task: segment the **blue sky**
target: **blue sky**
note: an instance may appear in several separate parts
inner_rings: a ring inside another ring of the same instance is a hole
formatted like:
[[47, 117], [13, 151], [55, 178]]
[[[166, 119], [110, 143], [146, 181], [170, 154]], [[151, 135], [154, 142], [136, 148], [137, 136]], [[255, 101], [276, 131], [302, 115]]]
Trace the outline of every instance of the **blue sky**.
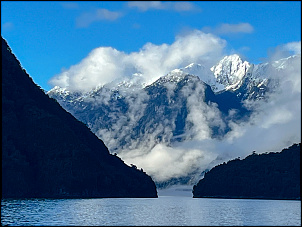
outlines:
[[223, 48], [223, 54], [238, 53], [251, 63], [258, 63], [264, 60], [278, 46], [301, 41], [301, 1], [278, 1], [274, 2], [252, 1], [218, 1], [154, 2], [148, 1], [142, 2], [110, 1], [67, 1], [1, 1], [1, 35], [6, 40], [21, 63], [36, 83], [46, 90], [52, 89], [53, 85], [48, 83], [50, 79], [82, 61], [94, 49], [100, 47], [111, 47], [125, 54], [138, 53], [145, 48], [147, 43], [151, 43], [155, 47], [162, 47], [166, 43], [170, 48], [178, 36], [185, 36], [195, 30], [212, 34], [220, 40], [224, 40], [226, 44]]

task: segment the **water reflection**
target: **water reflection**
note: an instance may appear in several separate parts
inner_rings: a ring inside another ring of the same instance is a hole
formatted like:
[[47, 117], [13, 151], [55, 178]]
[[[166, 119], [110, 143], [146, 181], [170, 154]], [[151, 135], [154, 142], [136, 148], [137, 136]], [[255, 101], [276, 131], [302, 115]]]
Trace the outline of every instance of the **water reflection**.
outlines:
[[136, 199], [131, 198], [97, 199], [39, 199], [17, 200], [1, 200], [1, 225], [76, 225], [80, 226], [99, 225], [121, 225], [125, 226], [134, 225], [158, 225], [173, 226], [186, 225], [190, 226], [195, 225], [240, 225], [281, 225], [301, 226], [301, 201], [263, 200], [231, 199], [196, 199], [186, 196], [160, 196], [159, 198], [151, 199], [146, 198]]

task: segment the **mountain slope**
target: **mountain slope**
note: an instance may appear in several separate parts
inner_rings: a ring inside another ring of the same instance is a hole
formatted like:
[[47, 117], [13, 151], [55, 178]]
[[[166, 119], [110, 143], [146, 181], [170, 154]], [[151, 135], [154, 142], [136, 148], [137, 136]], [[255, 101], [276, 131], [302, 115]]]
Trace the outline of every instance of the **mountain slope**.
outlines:
[[[200, 165], [207, 160], [208, 164], [214, 162], [220, 162], [222, 157], [218, 151], [208, 152], [206, 146], [212, 146], [207, 144], [211, 140], [214, 144], [224, 142], [230, 138], [235, 129], [240, 129], [240, 125], [248, 124], [251, 117], [257, 113], [257, 103], [264, 105], [268, 101], [271, 94], [278, 90], [278, 77], [284, 74], [281, 69], [291, 66], [290, 61], [296, 58], [295, 62], [299, 61], [300, 56], [288, 58], [273, 62], [256, 65], [243, 61], [237, 54], [225, 57], [209, 70], [200, 64], [193, 63], [183, 68], [175, 69], [146, 86], [141, 83], [127, 80], [116, 83], [105, 84], [87, 92], [73, 91], [68, 88], [61, 88], [57, 86], [50, 90], [47, 94], [58, 101], [60, 105], [85, 124], [105, 143], [111, 153], [117, 153], [125, 162], [134, 164], [145, 169], [153, 178], [158, 186], [173, 183], [187, 183], [200, 178], [200, 173], [209, 167]], [[170, 170], [167, 166], [171, 166]]]
[[109, 154], [107, 147], [85, 125], [63, 109], [54, 99], [50, 99], [32, 80], [27, 74], [25, 70], [21, 68], [20, 63], [12, 53], [6, 42], [2, 37], [2, 197], [46, 197], [50, 198], [57, 197], [157, 197], [156, 187], [150, 176], [135, 167], [126, 165], [119, 157]]
[[[125, 144], [127, 149], [134, 140], [138, 140], [143, 141], [149, 138], [151, 133], [155, 137], [151, 139], [160, 142], [165, 141], [169, 143], [175, 141], [180, 141], [187, 138], [185, 135], [181, 136], [186, 131], [190, 131], [192, 122], [188, 119], [188, 115], [194, 111], [189, 109], [195, 104], [200, 104], [204, 103], [203, 107], [209, 109], [217, 107], [221, 114], [222, 121], [218, 123], [211, 128], [214, 137], [220, 136], [226, 133], [229, 129], [227, 123], [227, 117], [230, 110], [236, 110], [237, 114], [232, 117], [239, 119], [249, 116], [249, 111], [233, 91], [225, 91], [222, 93], [214, 93], [209, 85], [204, 82], [197, 76], [186, 73], [182, 71], [173, 71], [162, 78], [160, 78], [150, 85], [140, 89], [134, 89], [130, 87], [117, 86], [113, 87], [105, 86], [96, 89], [90, 92], [80, 94], [76, 92], [69, 91], [64, 88], [55, 87], [47, 93], [51, 97], [57, 100], [65, 109], [71, 113], [78, 119], [83, 122], [100, 138], [105, 141], [111, 153], [120, 151]], [[167, 135], [167, 130], [172, 134]]]
[[[237, 95], [225, 90], [225, 95], [214, 94], [210, 86], [203, 82], [198, 76], [192, 75], [182, 72], [172, 72], [169, 74], [160, 78], [152, 84], [140, 89], [134, 89], [133, 86], [128, 87], [121, 85], [113, 87], [105, 86], [98, 88], [93, 91], [80, 95], [76, 93], [57, 87], [48, 92], [49, 96], [55, 98], [65, 109], [71, 113], [78, 119], [88, 125], [95, 134], [104, 141], [111, 153], [118, 153], [126, 161], [131, 161], [131, 153], [139, 152], [146, 155], [158, 144], [162, 144], [173, 147], [174, 143], [191, 140], [197, 137], [213, 137], [218, 138], [222, 136], [230, 130], [227, 120], [229, 111], [233, 109], [237, 110], [237, 120], [239, 120], [244, 116], [248, 116], [249, 112], [243, 105]], [[205, 129], [201, 132], [194, 127], [198, 124], [203, 122]], [[201, 122], [195, 116], [196, 111], [200, 113]], [[222, 118], [220, 120], [214, 121], [215, 116]], [[186, 177], [184, 183], [189, 181], [191, 177]], [[152, 178], [158, 183], [160, 179]], [[192, 168], [192, 172], [196, 173], [196, 169]], [[207, 127], [207, 122], [211, 122], [209, 127]]]
[[247, 198], [270, 199], [300, 199], [300, 148], [301, 144], [295, 144], [290, 147], [285, 149], [280, 152], [274, 152], [266, 154], [259, 154], [254, 153], [248, 156], [243, 160], [237, 159], [232, 160], [214, 167], [209, 172], [205, 173], [204, 178], [199, 181], [193, 188], [193, 197], [196, 198], [206, 197], [227, 198]]

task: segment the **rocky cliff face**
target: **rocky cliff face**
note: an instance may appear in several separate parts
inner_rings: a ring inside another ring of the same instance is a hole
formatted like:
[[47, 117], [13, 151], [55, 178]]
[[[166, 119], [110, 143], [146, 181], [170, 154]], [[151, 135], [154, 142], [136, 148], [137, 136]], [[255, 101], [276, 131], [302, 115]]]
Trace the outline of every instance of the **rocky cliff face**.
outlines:
[[2, 37], [2, 198], [10, 197], [19, 198], [30, 197], [61, 198], [90, 197], [157, 197], [156, 187], [152, 179], [142, 170], [137, 169], [136, 166], [128, 166], [118, 156], [109, 154], [107, 147], [85, 125], [63, 109], [55, 100], [48, 97], [32, 80], [21, 66], [4, 39]]

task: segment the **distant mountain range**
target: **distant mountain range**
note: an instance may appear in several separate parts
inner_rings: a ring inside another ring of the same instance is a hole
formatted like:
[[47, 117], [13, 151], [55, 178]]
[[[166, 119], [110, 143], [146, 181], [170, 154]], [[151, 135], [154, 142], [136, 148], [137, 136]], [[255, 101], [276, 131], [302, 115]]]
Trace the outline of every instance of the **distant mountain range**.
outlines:
[[63, 109], [55, 100], [48, 97], [32, 80], [22, 67], [5, 40], [2, 37], [2, 198], [74, 198], [107, 197], [146, 197], [157, 198], [156, 186], [152, 178], [143, 171], [135, 166], [128, 166], [118, 156], [110, 154], [104, 143], [93, 134], [85, 125]]
[[[188, 141], [201, 140], [211, 138], [221, 139], [230, 131], [232, 122], [243, 122], [248, 120], [253, 111], [247, 103], [266, 99], [268, 94], [278, 89], [278, 79], [270, 76], [291, 65], [292, 60], [301, 59], [301, 55], [296, 55], [273, 62], [260, 64], [253, 64], [242, 60], [237, 54], [225, 57], [210, 69], [196, 63], [191, 64], [183, 68], [173, 70], [149, 85], [142, 84], [138, 82], [126, 81], [98, 86], [89, 92], [72, 91], [57, 86], [50, 90], [47, 94], [58, 101], [61, 106], [89, 127], [106, 145], [111, 153], [116, 153], [126, 161], [136, 164], [138, 157], [147, 156], [154, 149], [163, 146], [173, 150], [175, 146]], [[157, 173], [162, 170], [153, 171], [151, 164], [145, 163], [146, 167], [151, 170], [148, 174], [152, 176], [158, 186], [162, 187], [170, 184], [183, 183], [196, 183], [205, 169], [201, 169], [196, 160], [192, 160], [190, 172], [182, 175], [159, 177]], [[144, 166], [144, 161], [139, 164]]]

